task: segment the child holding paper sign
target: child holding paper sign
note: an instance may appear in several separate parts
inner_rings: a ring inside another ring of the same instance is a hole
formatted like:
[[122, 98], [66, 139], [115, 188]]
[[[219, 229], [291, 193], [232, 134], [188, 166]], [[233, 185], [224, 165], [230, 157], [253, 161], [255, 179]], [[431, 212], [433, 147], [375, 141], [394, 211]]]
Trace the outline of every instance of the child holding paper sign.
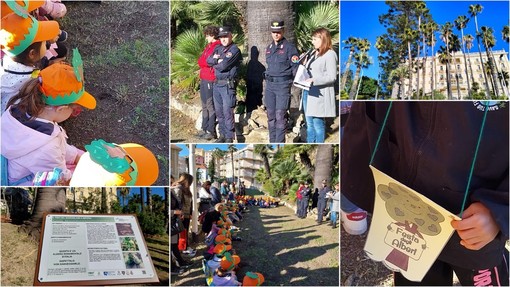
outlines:
[[[369, 211], [373, 210], [375, 189], [369, 165], [372, 156], [372, 166], [420, 193], [462, 219], [450, 222], [455, 231], [420, 284], [425, 285], [453, 285], [452, 272], [456, 273], [462, 285], [508, 285], [508, 251], [504, 248], [509, 236], [509, 168], [509, 147], [508, 102], [486, 101], [480, 102], [405, 102], [392, 103], [384, 102], [354, 102], [350, 116], [346, 122], [342, 144], [341, 163], [343, 167], [341, 172], [342, 192], [347, 198], [360, 207]], [[395, 285], [417, 285], [399, 273], [395, 273]]]

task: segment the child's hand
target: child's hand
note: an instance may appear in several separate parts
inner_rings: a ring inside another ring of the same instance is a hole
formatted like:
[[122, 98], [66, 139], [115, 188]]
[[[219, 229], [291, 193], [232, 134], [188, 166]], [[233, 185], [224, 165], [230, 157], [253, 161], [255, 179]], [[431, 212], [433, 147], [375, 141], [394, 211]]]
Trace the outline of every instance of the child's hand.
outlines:
[[491, 214], [489, 209], [479, 202], [476, 202], [471, 204], [468, 208], [464, 210], [461, 221], [452, 220], [451, 225], [456, 230], [461, 239], [460, 244], [471, 250], [478, 250], [482, 248], [494, 239], [500, 230]]

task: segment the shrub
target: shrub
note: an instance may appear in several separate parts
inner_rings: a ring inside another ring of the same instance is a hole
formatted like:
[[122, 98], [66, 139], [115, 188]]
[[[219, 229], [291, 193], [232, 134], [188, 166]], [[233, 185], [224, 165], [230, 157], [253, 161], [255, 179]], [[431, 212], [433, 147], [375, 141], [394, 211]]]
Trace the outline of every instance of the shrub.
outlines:
[[139, 213], [137, 214], [140, 225], [142, 230], [144, 234], [157, 235], [162, 235], [166, 233], [165, 224], [165, 215], [162, 213], [150, 213], [146, 212], [144, 213]]

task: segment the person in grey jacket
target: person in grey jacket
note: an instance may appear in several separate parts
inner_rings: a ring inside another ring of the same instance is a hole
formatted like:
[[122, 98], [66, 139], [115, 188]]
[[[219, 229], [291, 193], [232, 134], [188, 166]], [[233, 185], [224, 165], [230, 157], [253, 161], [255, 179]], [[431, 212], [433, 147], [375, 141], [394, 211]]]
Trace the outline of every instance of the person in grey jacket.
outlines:
[[334, 87], [337, 76], [337, 67], [338, 59], [337, 55], [332, 48], [332, 42], [330, 32], [324, 28], [319, 28], [312, 32], [312, 41], [315, 51], [308, 56], [305, 62], [305, 66], [311, 77], [308, 81], [312, 83], [309, 90], [303, 90], [302, 100], [301, 105], [305, 115], [307, 128], [307, 143], [323, 143], [325, 139], [325, 117], [336, 117], [337, 113], [337, 105], [335, 99], [335, 91]]
[[330, 187], [327, 186], [327, 180], [325, 179], [322, 182], [323, 187], [319, 189], [317, 206], [318, 216], [317, 220], [318, 224], [322, 224], [323, 214], [326, 207], [326, 201], [327, 203], [326, 194], [331, 191]]

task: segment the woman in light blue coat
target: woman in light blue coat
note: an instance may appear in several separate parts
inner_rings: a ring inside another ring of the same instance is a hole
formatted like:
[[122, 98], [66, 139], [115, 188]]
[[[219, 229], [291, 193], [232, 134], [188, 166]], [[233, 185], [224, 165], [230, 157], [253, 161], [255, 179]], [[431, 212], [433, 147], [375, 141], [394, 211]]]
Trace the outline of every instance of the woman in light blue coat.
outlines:
[[312, 32], [312, 43], [314, 46], [314, 50], [311, 55], [307, 57], [305, 65], [311, 77], [306, 81], [311, 82], [311, 86], [309, 90], [303, 90], [302, 105], [306, 119], [307, 131], [307, 143], [323, 143], [325, 139], [325, 117], [337, 117], [337, 105], [335, 99], [335, 91], [334, 86], [337, 76], [337, 69], [338, 57], [332, 48], [332, 44], [330, 32], [324, 28], [319, 28]]

